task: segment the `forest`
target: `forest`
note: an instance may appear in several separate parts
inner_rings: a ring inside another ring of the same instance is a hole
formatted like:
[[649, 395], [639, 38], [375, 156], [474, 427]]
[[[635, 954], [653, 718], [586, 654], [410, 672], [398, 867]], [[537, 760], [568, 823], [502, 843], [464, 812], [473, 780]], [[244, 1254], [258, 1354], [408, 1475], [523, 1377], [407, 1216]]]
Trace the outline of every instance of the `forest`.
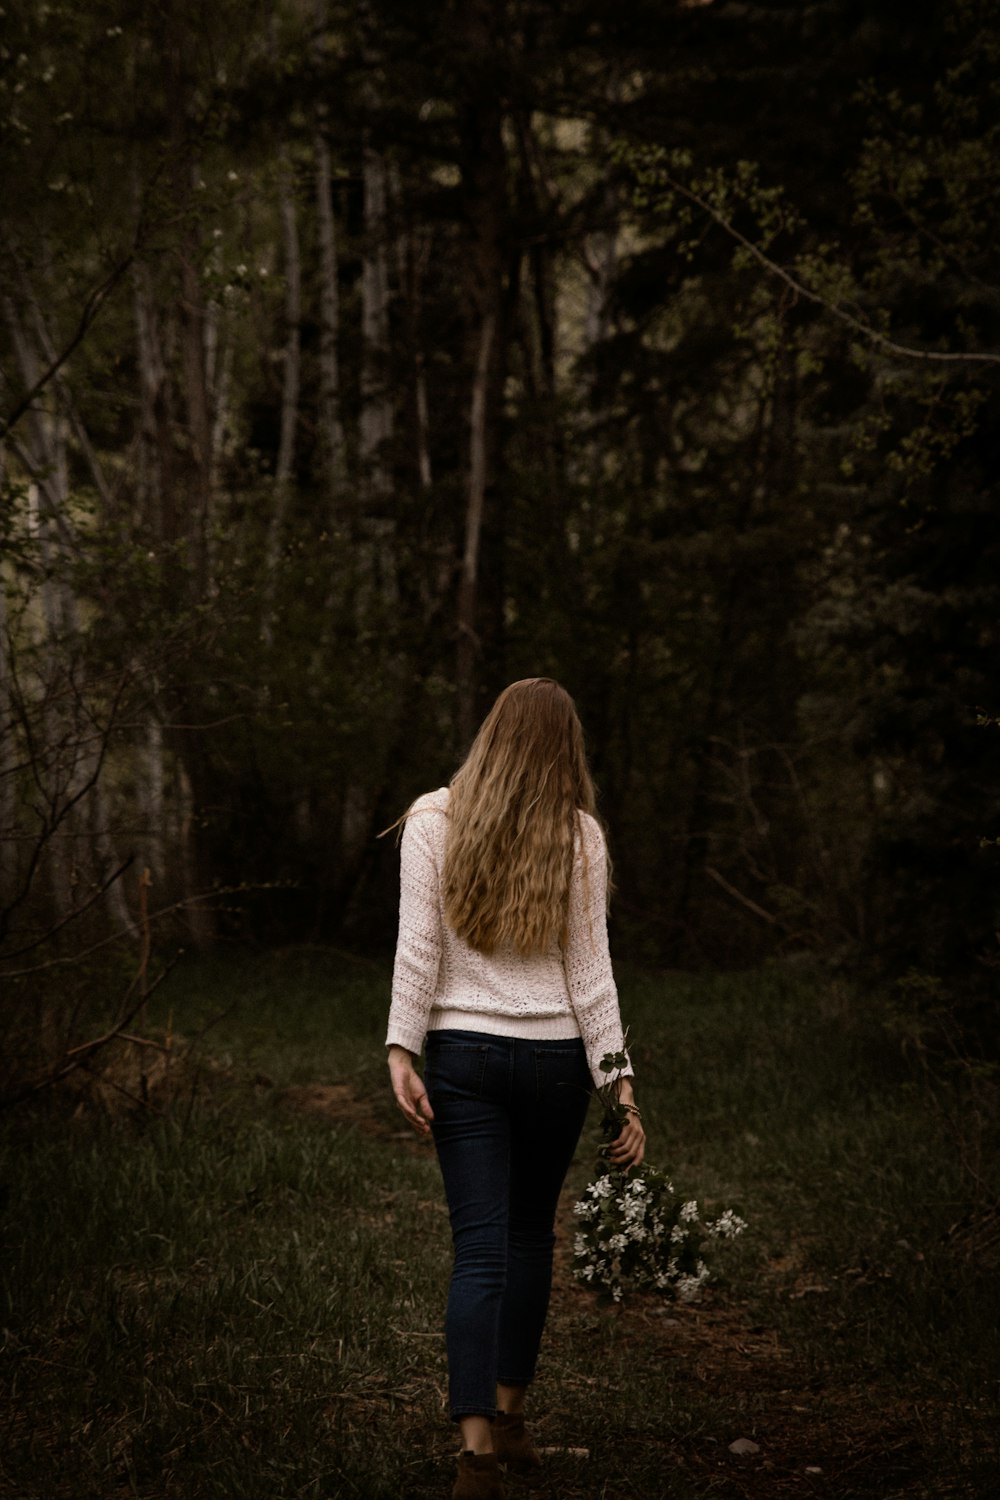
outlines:
[[199, 946], [233, 932], [266, 945], [304, 939], [381, 946], [393, 940], [395, 859], [381, 832], [421, 789], [447, 781], [495, 691], [518, 676], [553, 674], [575, 695], [586, 727], [617, 871], [616, 938], [623, 955], [670, 966], [734, 966], [814, 951], [921, 998], [945, 989], [977, 1032], [998, 961], [997, 422], [1000, 316], [994, 267], [1000, 27], [992, 5], [813, 4], [401, 3], [58, 3], [8, 6], [0, 88], [3, 113], [2, 576], [0, 953], [62, 955], [170, 906]]
[[435, 1496], [446, 1438], [437, 1329], [446, 1249], [434, 1165], [394, 1132], [382, 1052], [400, 873], [391, 827], [417, 795], [450, 780], [495, 694], [518, 677], [555, 676], [578, 703], [614, 866], [610, 938], [655, 1158], [750, 1228], [702, 1307], [595, 1310], [557, 1269], [553, 1359], [540, 1411], [560, 1497], [640, 1500], [831, 1495], [853, 1500], [994, 1493], [1000, 931], [1000, 418], [1000, 10], [989, 0], [267, 0], [2, 0], [0, 39], [0, 1359], [0, 1495], [58, 1497]]

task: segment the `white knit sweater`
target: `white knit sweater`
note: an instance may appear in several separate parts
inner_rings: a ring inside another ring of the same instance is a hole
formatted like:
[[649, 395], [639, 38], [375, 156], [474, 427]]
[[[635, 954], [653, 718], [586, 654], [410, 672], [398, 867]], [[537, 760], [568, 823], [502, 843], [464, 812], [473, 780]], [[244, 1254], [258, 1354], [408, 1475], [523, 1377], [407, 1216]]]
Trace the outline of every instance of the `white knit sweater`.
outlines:
[[606, 867], [603, 835], [597, 820], [582, 812], [570, 888], [567, 945], [562, 951], [554, 940], [547, 953], [526, 957], [506, 945], [487, 955], [474, 950], [446, 924], [440, 880], [447, 837], [448, 788], [442, 788], [415, 801], [402, 835], [399, 926], [386, 1045], [398, 1045], [419, 1054], [427, 1031], [454, 1028], [528, 1039], [555, 1040], [582, 1037], [595, 1084], [608, 1081], [599, 1064], [604, 1055], [624, 1048], [617, 992], [609, 955], [606, 918]]

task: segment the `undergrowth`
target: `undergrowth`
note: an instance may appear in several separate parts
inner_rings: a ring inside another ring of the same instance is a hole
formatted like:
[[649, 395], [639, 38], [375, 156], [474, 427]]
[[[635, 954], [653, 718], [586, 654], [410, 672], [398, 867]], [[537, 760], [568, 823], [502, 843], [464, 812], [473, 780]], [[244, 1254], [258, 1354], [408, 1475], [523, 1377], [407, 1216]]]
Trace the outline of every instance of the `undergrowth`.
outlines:
[[[442, 1319], [450, 1239], [433, 1152], [403, 1134], [388, 1093], [382, 1053], [389, 976], [380, 968], [324, 950], [189, 962], [171, 977], [142, 1023], [148, 1037], [171, 1035], [179, 1060], [169, 1097], [119, 1116], [55, 1097], [3, 1122], [0, 1294], [5, 1392], [0, 1420], [0, 1493], [21, 1497], [247, 1497], [413, 1497], [447, 1495], [455, 1436], [446, 1417]], [[732, 1495], [940, 1496], [990, 1494], [996, 1456], [987, 1443], [997, 1292], [996, 1186], [963, 1166], [962, 1119], [983, 1134], [984, 1082], [960, 1074], [932, 1085], [906, 1065], [875, 1014], [824, 976], [778, 968], [727, 976], [622, 974], [621, 985], [652, 1160], [707, 1206], [731, 1204], [751, 1225], [701, 1304], [686, 1310], [642, 1298], [606, 1311], [569, 1279], [565, 1229], [533, 1412], [540, 1441], [551, 1448], [547, 1494], [625, 1500]], [[566, 1189], [568, 1203], [590, 1175], [598, 1140], [593, 1116]], [[758, 1442], [758, 1455], [736, 1458], [727, 1445], [740, 1436]], [[304, 1109], [308, 1083], [332, 1086]]]

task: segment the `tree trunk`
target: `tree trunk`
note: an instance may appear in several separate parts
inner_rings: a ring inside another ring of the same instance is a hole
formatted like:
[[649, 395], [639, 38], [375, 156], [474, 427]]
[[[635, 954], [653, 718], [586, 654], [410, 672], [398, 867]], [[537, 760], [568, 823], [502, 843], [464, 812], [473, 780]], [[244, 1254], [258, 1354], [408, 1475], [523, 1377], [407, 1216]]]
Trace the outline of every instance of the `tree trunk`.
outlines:
[[500, 34], [501, 10], [487, 0], [470, 0], [462, 13], [461, 27], [467, 63], [466, 92], [460, 116], [463, 209], [471, 230], [464, 294], [468, 323], [467, 349], [471, 383], [469, 407], [469, 460], [464, 545], [457, 603], [457, 727], [462, 747], [466, 746], [483, 707], [484, 660], [499, 661], [503, 613], [502, 567], [503, 539], [499, 516], [491, 514], [490, 497], [498, 469], [508, 319], [505, 297], [505, 245], [512, 217], [508, 197], [508, 164], [504, 138], [503, 72], [497, 61], [505, 41]]
[[[0, 910], [13, 895], [18, 875], [18, 844], [14, 836], [17, 801], [17, 757], [14, 740], [14, 723], [11, 670], [9, 658], [10, 641], [6, 581], [0, 571]], [[0, 450], [0, 493], [2, 493], [6, 470], [4, 455]]]
[[469, 473], [466, 510], [464, 547], [458, 599], [458, 618], [457, 678], [459, 715], [459, 732], [462, 744], [467, 745], [471, 739], [477, 716], [478, 596], [479, 559], [484, 514], [487, 465], [487, 394], [489, 371], [495, 328], [494, 315], [486, 314], [481, 327], [479, 351], [473, 378], [470, 413]]
[[[419, 228], [411, 225], [396, 238], [398, 282], [405, 311], [407, 336], [413, 364], [413, 414], [417, 481], [421, 489], [428, 489], [433, 481], [429, 444], [429, 415], [424, 360], [419, 331], [423, 274], [427, 264], [431, 241], [429, 233], [424, 234], [422, 244]], [[400, 205], [404, 200], [403, 187], [397, 163], [391, 163], [389, 179], [394, 201]]]
[[203, 599], [209, 589], [207, 541], [211, 518], [211, 500], [210, 477], [213, 465], [211, 450], [212, 426], [206, 365], [205, 310], [197, 269], [197, 251], [192, 239], [182, 249], [180, 316], [182, 366], [188, 438], [190, 443], [190, 462], [187, 468], [187, 528], [192, 547], [196, 596]]
[[336, 232], [332, 198], [331, 150], [321, 127], [315, 133], [317, 223], [320, 269], [319, 394], [319, 420], [321, 463], [329, 496], [334, 504], [345, 477], [346, 461], [343, 429], [340, 416], [340, 377], [338, 348], [340, 313]]
[[372, 497], [386, 497], [392, 490], [388, 449], [393, 433], [393, 410], [387, 379], [389, 344], [389, 296], [387, 225], [387, 189], [385, 165], [379, 154], [367, 141], [363, 148], [363, 168], [365, 248], [362, 272], [362, 353], [361, 389], [362, 399], [359, 430], [362, 473]]
[[[281, 164], [279, 181], [280, 207], [283, 230], [285, 265], [285, 347], [279, 447], [277, 453], [272, 513], [269, 525], [266, 553], [265, 588], [268, 605], [265, 615], [269, 616], [291, 493], [295, 462], [300, 383], [301, 268], [298, 227], [291, 167], [286, 157]], [[265, 628], [270, 629], [270, 620], [266, 619]]]
[[[80, 625], [77, 601], [64, 577], [62, 548], [73, 543], [73, 529], [68, 519], [69, 473], [66, 425], [57, 384], [50, 395], [55, 407], [36, 406], [25, 424], [30, 447], [13, 444], [32, 481], [29, 487], [29, 525], [38, 546], [43, 578], [41, 589], [44, 625], [41, 676], [43, 743], [33, 751], [35, 775], [41, 777], [45, 807], [38, 836], [47, 843], [55, 910], [60, 917], [71, 912], [76, 898], [77, 847], [88, 848], [98, 880], [118, 864], [110, 838], [107, 805], [99, 770], [109, 726], [95, 732], [85, 673], [79, 680], [76, 672]], [[21, 321], [18, 309], [7, 299], [5, 313], [26, 388], [36, 383], [40, 369], [39, 349]], [[105, 903], [114, 924], [129, 931], [133, 925], [119, 882], [105, 891]]]
[[290, 482], [294, 471], [300, 378], [301, 268], [298, 228], [294, 192], [294, 180], [290, 163], [286, 160], [281, 164], [280, 181], [280, 202], [285, 254], [285, 315], [286, 337], [279, 451], [277, 456], [276, 479], [280, 491]]
[[[37, 544], [42, 571], [41, 595], [45, 625], [46, 652], [50, 660], [78, 628], [77, 603], [66, 581], [58, 553], [59, 544], [73, 546], [73, 529], [68, 518], [69, 470], [64, 419], [58, 390], [55, 386], [39, 399], [25, 419], [23, 440], [11, 436], [10, 445], [29, 478], [29, 526]], [[22, 319], [20, 310], [9, 297], [4, 300], [5, 317], [25, 389], [35, 387], [42, 371], [37, 346]]]
[[145, 768], [139, 791], [139, 803], [143, 828], [144, 862], [150, 869], [155, 883], [162, 884], [167, 873], [167, 859], [165, 841], [165, 754], [162, 724], [157, 715], [155, 704], [151, 704], [147, 724], [142, 759]]
[[150, 283], [149, 267], [137, 260], [132, 275], [139, 395], [137, 491], [142, 513], [152, 535], [159, 538], [166, 535], [163, 505], [165, 468], [169, 479], [170, 424], [164, 409], [166, 398], [166, 372], [160, 343], [154, 297]]

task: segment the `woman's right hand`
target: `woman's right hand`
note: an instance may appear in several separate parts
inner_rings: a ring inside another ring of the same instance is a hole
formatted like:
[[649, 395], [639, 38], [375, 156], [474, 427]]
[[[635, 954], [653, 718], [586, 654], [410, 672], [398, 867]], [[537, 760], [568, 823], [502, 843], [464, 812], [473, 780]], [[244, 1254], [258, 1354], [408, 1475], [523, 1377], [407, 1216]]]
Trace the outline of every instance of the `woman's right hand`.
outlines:
[[400, 1046], [394, 1045], [388, 1049], [388, 1062], [393, 1090], [397, 1104], [409, 1123], [419, 1135], [426, 1136], [430, 1133], [430, 1122], [434, 1117], [424, 1084], [415, 1070], [412, 1053]]

